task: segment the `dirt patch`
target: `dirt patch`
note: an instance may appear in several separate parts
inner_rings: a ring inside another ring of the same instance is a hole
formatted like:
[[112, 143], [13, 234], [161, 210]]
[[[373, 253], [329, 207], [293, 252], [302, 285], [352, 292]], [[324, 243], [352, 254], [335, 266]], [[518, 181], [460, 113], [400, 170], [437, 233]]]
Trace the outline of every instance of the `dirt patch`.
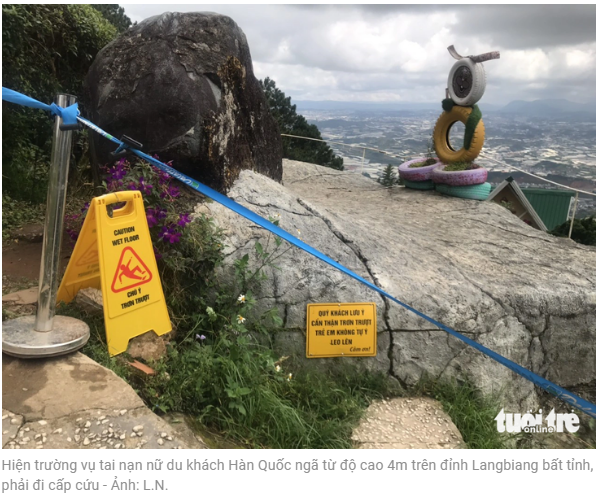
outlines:
[[[26, 279], [31, 281], [39, 279], [42, 250], [42, 242], [29, 242], [25, 240], [12, 240], [10, 243], [3, 245], [2, 254], [2, 274], [14, 279]], [[63, 239], [60, 263], [60, 275], [62, 275], [65, 269], [72, 250], [68, 236]]]

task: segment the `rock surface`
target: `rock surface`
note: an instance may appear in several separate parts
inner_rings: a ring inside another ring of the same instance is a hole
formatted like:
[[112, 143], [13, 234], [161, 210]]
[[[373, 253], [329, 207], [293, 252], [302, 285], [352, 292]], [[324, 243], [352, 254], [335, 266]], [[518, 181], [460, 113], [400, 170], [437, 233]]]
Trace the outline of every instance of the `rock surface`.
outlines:
[[101, 366], [82, 354], [76, 353], [58, 358], [34, 360], [24, 360], [3, 356], [2, 366], [3, 448], [51, 448], [55, 449], [74, 448], [207, 448], [200, 440], [178, 431], [146, 407], [133, 388], [111, 371]]
[[101, 290], [93, 288], [83, 288], [85, 289], [80, 289], [75, 297], [75, 301], [83, 311], [91, 315], [103, 315], [103, 298]]
[[[570, 243], [531, 228], [497, 204], [442, 196], [434, 191], [415, 191], [399, 187], [388, 190], [361, 175], [285, 160], [283, 186], [251, 171], [243, 171], [228, 195], [266, 218], [280, 216], [280, 226], [414, 308], [556, 383], [589, 398], [595, 397], [596, 338], [595, 333], [595, 249]], [[294, 247], [275, 262], [281, 271], [268, 270], [269, 277], [258, 294], [261, 310], [277, 306], [284, 320], [284, 329], [275, 339], [280, 354], [292, 354], [307, 363], [326, 366], [347, 362], [387, 373], [405, 385], [415, 385], [422, 377], [471, 379], [484, 393], [499, 393], [508, 408], [526, 410], [537, 406], [545, 393], [518, 375], [400, 306], [386, 301], [366, 287]], [[377, 304], [378, 356], [347, 359], [305, 359], [305, 326], [307, 302], [373, 302]], [[255, 263], [254, 243], [268, 244], [268, 233], [216, 203], [198, 204], [196, 213], [208, 213], [225, 232], [228, 269], [233, 269], [232, 262], [248, 252]]]
[[[282, 175], [282, 144], [277, 125], [270, 113], [263, 91], [254, 75], [249, 48], [244, 34], [230, 17], [212, 13], [165, 13], [145, 20], [123, 33], [98, 54], [86, 78], [86, 90], [91, 120], [116, 137], [126, 134], [144, 145], [144, 151], [157, 154], [165, 161], [173, 160], [176, 168], [220, 191], [227, 191], [243, 169], [255, 170], [280, 182]], [[115, 146], [96, 134], [92, 134], [98, 159], [102, 165], [111, 161], [109, 154]]]
[[366, 449], [452, 449], [467, 448], [459, 431], [450, 418], [444, 411], [440, 402], [433, 399], [422, 397], [406, 397], [386, 400], [376, 400], [368, 408], [358, 427], [354, 431], [352, 437], [357, 448]]
[[147, 361], [157, 360], [164, 356], [167, 350], [166, 348], [170, 335], [157, 336], [154, 331], [150, 331], [130, 340], [128, 345], [127, 352], [132, 358], [140, 358]]
[[7, 304], [14, 305], [32, 305], [37, 303], [38, 297], [38, 286], [15, 292], [2, 296], [2, 302]]

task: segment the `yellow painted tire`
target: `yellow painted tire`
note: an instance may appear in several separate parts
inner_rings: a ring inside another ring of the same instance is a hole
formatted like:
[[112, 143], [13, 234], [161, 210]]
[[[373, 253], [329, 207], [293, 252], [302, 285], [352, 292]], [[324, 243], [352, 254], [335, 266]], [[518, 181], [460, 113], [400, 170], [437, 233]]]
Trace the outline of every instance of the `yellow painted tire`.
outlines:
[[458, 150], [454, 150], [451, 146], [449, 140], [449, 133], [452, 126], [459, 121], [466, 125], [469, 116], [472, 111], [471, 107], [454, 106], [450, 112], [443, 112], [438, 119], [435, 126], [433, 134], [433, 138], [436, 154], [442, 163], [463, 162], [471, 162], [478, 156], [483, 146], [485, 135], [485, 130], [483, 122], [481, 119], [475, 129], [469, 149], [462, 148]]

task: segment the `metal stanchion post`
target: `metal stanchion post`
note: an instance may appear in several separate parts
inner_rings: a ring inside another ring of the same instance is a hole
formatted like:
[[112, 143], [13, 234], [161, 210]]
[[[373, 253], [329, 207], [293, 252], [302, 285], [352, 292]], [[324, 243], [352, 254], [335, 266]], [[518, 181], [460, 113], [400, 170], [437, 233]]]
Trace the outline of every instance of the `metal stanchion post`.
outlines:
[[[53, 140], [48, 190], [41, 265], [40, 272], [37, 315], [21, 317], [2, 323], [2, 352], [18, 357], [35, 358], [62, 355], [79, 349], [89, 340], [89, 327], [82, 321], [69, 317], [55, 315], [57, 287], [58, 287], [60, 256], [66, 200], [67, 183], [73, 131], [61, 129], [62, 119], [56, 115], [53, 132]], [[64, 108], [76, 103], [76, 97], [69, 95], [59, 94], [56, 99], [56, 104]]]
[[579, 194], [580, 193], [576, 192], [574, 204], [572, 213], [570, 226], [569, 231], [568, 238], [571, 239], [572, 232], [575, 218], [576, 208], [577, 210], [578, 198]]

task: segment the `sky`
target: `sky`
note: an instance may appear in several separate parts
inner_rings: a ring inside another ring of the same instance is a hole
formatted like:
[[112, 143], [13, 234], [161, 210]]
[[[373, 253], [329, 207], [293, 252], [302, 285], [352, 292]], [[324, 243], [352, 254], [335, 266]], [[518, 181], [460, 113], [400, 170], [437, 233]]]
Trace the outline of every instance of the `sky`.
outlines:
[[260, 79], [270, 77], [283, 92], [294, 100], [324, 100], [366, 102], [436, 102], [443, 99], [449, 72], [455, 62], [446, 48], [452, 44], [462, 56], [498, 50], [501, 58], [484, 63], [488, 84], [482, 101], [497, 105], [505, 105], [514, 100], [563, 99], [584, 103], [596, 100], [596, 5], [590, 5], [334, 5], [273, 5], [147, 4], [121, 4], [130, 18], [135, 22], [165, 12], [216, 12], [231, 17], [246, 34], [256, 75]]

